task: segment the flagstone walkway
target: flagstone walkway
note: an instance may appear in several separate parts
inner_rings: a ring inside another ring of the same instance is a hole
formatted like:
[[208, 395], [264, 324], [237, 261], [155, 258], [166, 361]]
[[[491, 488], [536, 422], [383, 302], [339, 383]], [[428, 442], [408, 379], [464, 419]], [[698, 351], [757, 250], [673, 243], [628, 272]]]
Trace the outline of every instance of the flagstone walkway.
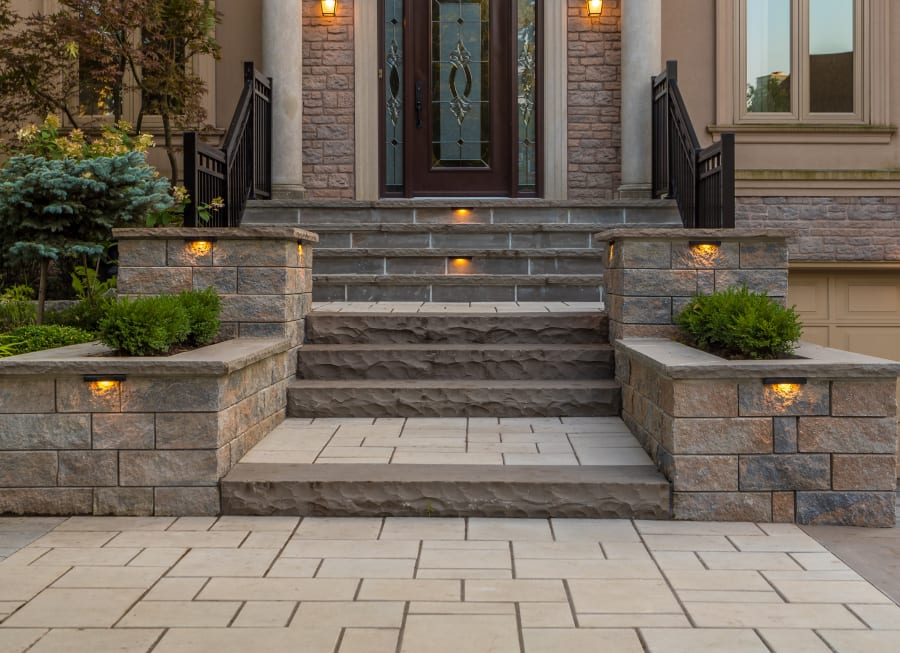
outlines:
[[191, 651], [243, 652], [412, 653], [701, 652], [705, 651], [798, 653], [819, 652], [857, 653], [900, 649], [900, 608], [802, 530], [792, 525], [610, 520], [407, 519], [351, 519], [270, 517], [174, 518], [85, 518], [66, 519], [0, 518], [0, 547], [11, 553], [0, 565], [0, 651], [6, 653], [58, 651], [168, 653]]

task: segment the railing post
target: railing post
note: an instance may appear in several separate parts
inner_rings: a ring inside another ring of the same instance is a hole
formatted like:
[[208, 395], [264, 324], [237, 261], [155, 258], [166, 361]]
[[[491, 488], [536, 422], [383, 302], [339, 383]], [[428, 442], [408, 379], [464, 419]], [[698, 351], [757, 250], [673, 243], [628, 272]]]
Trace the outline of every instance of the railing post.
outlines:
[[256, 144], [256, 101], [255, 78], [255, 67], [253, 62], [244, 61], [244, 84], [250, 91], [250, 95], [249, 134], [250, 132], [248, 147], [249, 152], [246, 154], [252, 175], [252, 181], [249, 194], [249, 199], [256, 199], [256, 173], [257, 167]]
[[199, 191], [197, 157], [197, 132], [183, 132], [183, 153], [184, 185], [187, 191], [190, 202], [184, 209], [183, 226], [188, 227], [197, 227], [197, 211], [196, 207]]
[[722, 152], [721, 156], [722, 180], [722, 207], [721, 226], [725, 228], [734, 228], [735, 224], [735, 133], [728, 132], [721, 135]]
[[668, 161], [667, 165], [668, 171], [668, 183], [667, 196], [671, 198], [675, 197], [674, 164], [675, 148], [673, 148], [670, 136], [673, 132], [672, 106], [673, 86], [677, 86], [678, 70], [677, 60], [668, 60], [666, 63], [666, 76], [667, 90], [665, 102], [666, 122], [667, 135], [665, 140], [668, 144]]

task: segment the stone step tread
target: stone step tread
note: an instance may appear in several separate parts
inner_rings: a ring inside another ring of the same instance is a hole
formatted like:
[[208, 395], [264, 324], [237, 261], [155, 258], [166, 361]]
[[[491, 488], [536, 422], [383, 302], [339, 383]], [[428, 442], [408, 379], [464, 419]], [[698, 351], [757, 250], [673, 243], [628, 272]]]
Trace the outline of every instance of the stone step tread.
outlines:
[[[453, 233], [470, 234], [493, 233], [570, 232], [596, 233], [605, 230], [609, 226], [595, 223], [508, 223], [486, 224], [477, 223], [459, 224], [395, 223], [364, 223], [330, 224], [304, 223], [303, 228], [315, 232], [332, 232], [336, 233], [353, 232], [421, 233]], [[647, 228], [658, 227], [658, 224], [633, 224], [630, 228]]]
[[349, 247], [347, 248], [315, 248], [315, 257], [319, 259], [326, 257], [480, 257], [507, 258], [554, 258], [558, 257], [573, 258], [593, 258], [600, 259], [604, 256], [601, 249], [581, 248], [560, 249], [556, 248], [539, 249], [473, 248], [458, 247], [452, 248], [363, 248]]
[[402, 274], [313, 274], [314, 283], [365, 284], [369, 283], [386, 284], [401, 284], [419, 286], [433, 284], [488, 285], [602, 285], [604, 277], [602, 274], [595, 275], [547, 274], [530, 275], [448, 274], [422, 274], [418, 275]]
[[558, 200], [542, 198], [471, 198], [389, 198], [373, 200], [357, 199], [294, 199], [248, 200], [247, 208], [299, 208], [331, 210], [437, 208], [452, 210], [454, 208], [467, 208], [472, 209], [481, 207], [510, 209], [559, 208], [584, 209], [621, 208], [674, 208], [678, 205], [672, 199], [566, 199]]
[[285, 464], [238, 463], [222, 481], [222, 514], [263, 515], [488, 517], [568, 517], [669, 519], [669, 483], [653, 466], [511, 466], [491, 465]]
[[346, 389], [358, 388], [365, 389], [392, 389], [441, 388], [450, 387], [456, 389], [494, 389], [501, 390], [521, 388], [529, 390], [540, 389], [556, 390], [569, 388], [580, 389], [618, 390], [620, 386], [617, 381], [610, 379], [572, 380], [474, 380], [440, 379], [388, 380], [337, 380], [293, 379], [289, 384], [288, 389]]
[[552, 352], [609, 351], [613, 349], [612, 345], [604, 343], [580, 344], [549, 344], [527, 343], [493, 344], [495, 343], [482, 344], [473, 349], [472, 343], [460, 344], [445, 344], [441, 343], [427, 344], [386, 344], [304, 344], [300, 354], [327, 351], [400, 351], [419, 352], [442, 351], [535, 351]]

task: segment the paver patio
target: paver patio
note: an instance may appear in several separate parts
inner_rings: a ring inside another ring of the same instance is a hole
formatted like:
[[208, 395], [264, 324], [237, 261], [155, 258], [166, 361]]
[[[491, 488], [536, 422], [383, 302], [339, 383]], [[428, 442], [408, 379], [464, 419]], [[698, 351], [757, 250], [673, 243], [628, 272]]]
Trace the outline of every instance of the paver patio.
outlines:
[[562, 520], [238, 517], [204, 518], [87, 518], [59, 519], [0, 518], [0, 550], [9, 555], [0, 564], [0, 652], [88, 651], [169, 652], [196, 651], [454, 652], [655, 652], [748, 651], [856, 653], [900, 648], [900, 606], [795, 525], [609, 520]]

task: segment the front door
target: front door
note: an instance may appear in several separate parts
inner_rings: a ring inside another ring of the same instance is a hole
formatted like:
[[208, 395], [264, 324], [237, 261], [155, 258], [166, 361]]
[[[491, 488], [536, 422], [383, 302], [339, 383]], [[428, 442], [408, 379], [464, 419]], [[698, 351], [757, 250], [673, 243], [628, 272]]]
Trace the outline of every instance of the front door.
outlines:
[[536, 0], [385, 0], [383, 4], [382, 125], [382, 194], [386, 196], [427, 197], [461, 197], [535, 195], [537, 191], [536, 51]]

